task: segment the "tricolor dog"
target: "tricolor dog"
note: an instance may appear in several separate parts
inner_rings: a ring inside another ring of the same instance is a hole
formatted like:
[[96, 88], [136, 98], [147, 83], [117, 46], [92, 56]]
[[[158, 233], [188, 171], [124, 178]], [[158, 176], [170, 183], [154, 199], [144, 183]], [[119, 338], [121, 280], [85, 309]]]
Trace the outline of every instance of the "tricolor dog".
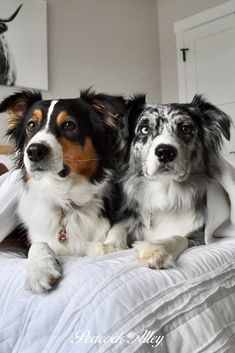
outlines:
[[123, 177], [121, 181], [124, 200], [117, 225], [112, 229], [106, 242], [120, 248], [125, 247], [127, 233], [134, 245], [141, 261], [151, 268], [166, 268], [172, 265], [179, 254], [191, 246], [203, 242], [203, 232], [206, 220], [206, 193], [207, 185], [219, 171], [220, 153], [223, 137], [230, 139], [230, 118], [218, 108], [208, 102], [200, 95], [195, 96], [192, 102], [188, 104], [168, 104], [150, 105], [145, 103], [145, 96], [138, 95], [129, 102], [129, 110], [127, 114], [127, 134], [123, 133], [125, 140], [123, 147], [124, 160], [123, 165]]
[[17, 157], [16, 168], [21, 169], [24, 186], [19, 202], [18, 212], [21, 220], [28, 231], [28, 238], [31, 245], [28, 256], [27, 279], [27, 287], [33, 291], [39, 293], [50, 290], [62, 274], [62, 270], [57, 258], [58, 255], [100, 255], [110, 251], [110, 247], [104, 243], [112, 222], [112, 203], [115, 196], [113, 185], [115, 148], [118, 119], [122, 116], [125, 105], [124, 99], [120, 96], [113, 96], [102, 94], [97, 94], [88, 90], [81, 93], [80, 98], [72, 99], [42, 100], [41, 93], [23, 90], [3, 100], [0, 106], [0, 112], [8, 111], [9, 115], [8, 124], [8, 134], [15, 145]]

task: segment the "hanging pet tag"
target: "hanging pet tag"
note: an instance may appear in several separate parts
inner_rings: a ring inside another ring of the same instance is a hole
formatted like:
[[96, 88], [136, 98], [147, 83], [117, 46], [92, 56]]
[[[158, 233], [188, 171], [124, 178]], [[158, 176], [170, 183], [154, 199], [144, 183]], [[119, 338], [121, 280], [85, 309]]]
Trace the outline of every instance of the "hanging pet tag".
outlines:
[[66, 241], [68, 237], [67, 236], [67, 232], [65, 227], [63, 227], [59, 232], [58, 241], [62, 243]]
[[61, 229], [59, 231], [58, 236], [58, 240], [60, 243], [64, 243], [68, 238], [68, 236], [66, 228], [67, 223], [67, 219], [64, 214], [63, 209], [61, 212], [61, 216], [59, 222], [60, 227], [61, 225]]

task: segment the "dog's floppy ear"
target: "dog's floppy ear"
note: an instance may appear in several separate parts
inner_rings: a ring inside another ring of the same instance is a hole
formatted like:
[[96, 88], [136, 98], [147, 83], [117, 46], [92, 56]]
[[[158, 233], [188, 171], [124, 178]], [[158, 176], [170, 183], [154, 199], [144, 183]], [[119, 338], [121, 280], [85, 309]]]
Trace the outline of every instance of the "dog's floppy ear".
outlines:
[[123, 96], [119, 95], [110, 95], [102, 93], [98, 94], [90, 89], [86, 89], [88, 90], [81, 91], [80, 98], [89, 104], [90, 104], [94, 111], [100, 115], [107, 126], [111, 127], [113, 129], [117, 129], [118, 125], [118, 118], [124, 115], [126, 107], [126, 102]]
[[215, 106], [210, 103], [201, 95], [195, 95], [190, 105], [196, 106], [197, 109], [199, 109], [201, 117], [202, 117], [204, 126], [207, 130], [210, 135], [214, 138], [215, 143], [221, 144], [221, 140], [222, 134], [228, 140], [230, 140], [230, 136], [231, 118], [225, 113]]
[[129, 154], [131, 146], [131, 143], [134, 137], [136, 124], [137, 120], [144, 108], [146, 103], [146, 98], [145, 94], [136, 94], [131, 97], [127, 102], [126, 106], [126, 110], [124, 118], [120, 121], [119, 126], [119, 156], [118, 160], [120, 161], [120, 168], [126, 167], [126, 163], [129, 159]]
[[127, 118], [128, 125], [128, 129], [130, 134], [134, 129], [136, 124], [136, 122], [140, 114], [144, 108], [146, 103], [146, 95], [144, 94], [137, 94], [133, 96], [132, 96], [130, 100], [128, 101], [127, 106], [127, 114], [128, 120]]
[[7, 111], [9, 115], [8, 122], [8, 129], [7, 134], [10, 135], [14, 132], [17, 127], [21, 122], [26, 113], [32, 104], [42, 99], [41, 93], [38, 91], [21, 90], [6, 98], [0, 103], [0, 113], [5, 112]]

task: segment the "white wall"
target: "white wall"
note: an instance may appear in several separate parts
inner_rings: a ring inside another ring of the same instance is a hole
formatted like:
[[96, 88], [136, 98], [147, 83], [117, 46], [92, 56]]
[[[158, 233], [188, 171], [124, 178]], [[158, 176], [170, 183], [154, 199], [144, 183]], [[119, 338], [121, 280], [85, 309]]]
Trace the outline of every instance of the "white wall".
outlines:
[[[147, 92], [149, 101], [173, 102], [178, 100], [176, 48], [175, 35], [173, 31], [173, 23], [225, 2], [225, 0], [94, 0], [47, 0], [48, 6], [48, 41], [49, 63], [49, 91], [44, 93], [45, 98], [76, 96], [81, 88], [85, 88], [93, 84], [96, 89], [116, 93]], [[12, 92], [11, 88], [0, 86], [0, 99]], [[3, 143], [3, 132], [5, 128], [5, 122], [2, 116], [0, 123], [0, 144]]]
[[[121, 93], [130, 94], [134, 92], [147, 92], [149, 100], [160, 101], [160, 60], [158, 42], [158, 21], [156, 0], [68, 0], [47, 0], [48, 6], [48, 41], [49, 63], [49, 91], [44, 93], [44, 98], [69, 97], [76, 97], [81, 88], [86, 88], [92, 85], [99, 91], [106, 91], [112, 93]], [[11, 93], [14, 89], [0, 86], [0, 99]], [[2, 117], [0, 123], [0, 145], [3, 141], [2, 137], [5, 124]]]
[[161, 73], [161, 94], [163, 103], [178, 101], [178, 86], [177, 69], [176, 46], [176, 39], [173, 28], [173, 24], [178, 21], [218, 5], [227, 1], [224, 0], [156, 0], [158, 5], [158, 16], [159, 28]]

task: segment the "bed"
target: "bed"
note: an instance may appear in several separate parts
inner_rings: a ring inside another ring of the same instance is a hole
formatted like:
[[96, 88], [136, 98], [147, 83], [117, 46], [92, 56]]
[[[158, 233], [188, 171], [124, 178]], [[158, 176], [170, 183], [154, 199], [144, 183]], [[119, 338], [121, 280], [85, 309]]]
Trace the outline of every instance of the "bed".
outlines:
[[[201, 352], [216, 353], [234, 353], [235, 341], [235, 242], [230, 239], [222, 240], [216, 243], [189, 249], [178, 258], [174, 268], [163, 270], [152, 270], [144, 267], [137, 261], [135, 252], [131, 249], [99, 257], [61, 257], [64, 271], [62, 279], [56, 289], [48, 294], [38, 295], [25, 291], [24, 284], [27, 258], [11, 251], [0, 251], [0, 353], [113, 353], [155, 352], [164, 353], [197, 353]], [[9, 205], [14, 209], [14, 202], [9, 201]], [[4, 235], [1, 225], [0, 236]], [[9, 213], [1, 219], [6, 220]]]
[[86, 257], [82, 258], [66, 257], [62, 258], [64, 266], [64, 277], [55, 290], [48, 294], [34, 295], [24, 290], [25, 268], [28, 259], [8, 253], [1, 253], [0, 258], [0, 296], [1, 300], [0, 319], [0, 353], [65, 353], [156, 352], [165, 353], [234, 352], [235, 340], [235, 244], [223, 243], [197, 247], [190, 249], [180, 256], [174, 268], [166, 270], [156, 271], [143, 267], [137, 261], [133, 250], [128, 250], [100, 257]]

